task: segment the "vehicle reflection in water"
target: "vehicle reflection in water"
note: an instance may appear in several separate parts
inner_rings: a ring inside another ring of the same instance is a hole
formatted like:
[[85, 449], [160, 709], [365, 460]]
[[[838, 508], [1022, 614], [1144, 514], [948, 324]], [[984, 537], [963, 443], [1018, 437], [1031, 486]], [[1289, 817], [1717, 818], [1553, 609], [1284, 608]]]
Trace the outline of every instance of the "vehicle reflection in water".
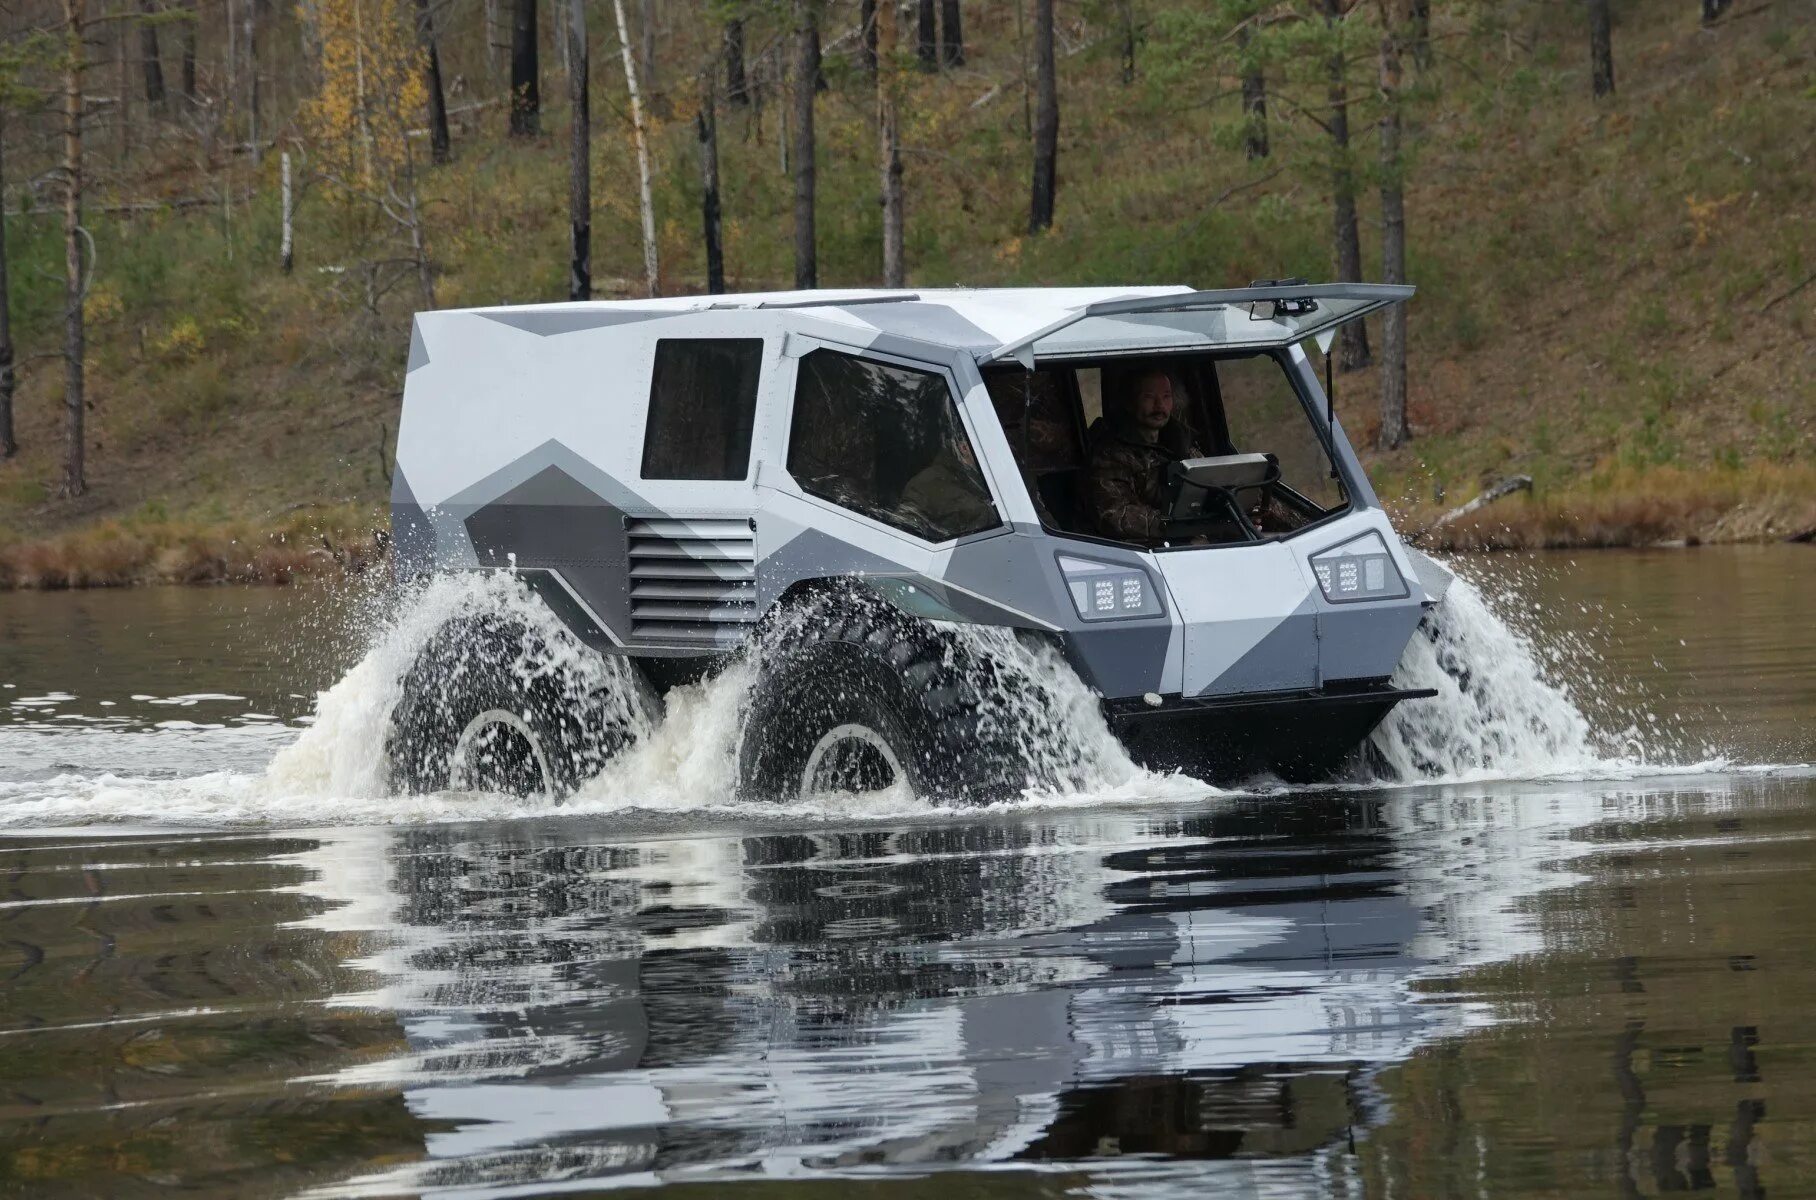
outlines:
[[854, 1173], [988, 1163], [1043, 1165], [1153, 1155], [1137, 1172], [1148, 1186], [1185, 1166], [1203, 1183], [1206, 1160], [1227, 1160], [1231, 1183], [1258, 1170], [1320, 1190], [1358, 1168], [1353, 1139], [1385, 1115], [1373, 1078], [1426, 1042], [1486, 1021], [1484, 1008], [1417, 992], [1420, 977], [1538, 949], [1536, 930], [1512, 908], [1521, 897], [1574, 881], [1554, 866], [1574, 852], [1563, 832], [1645, 800], [1646, 792], [1584, 793], [1579, 786], [1552, 794], [1297, 798], [1176, 815], [1101, 814], [965, 825], [592, 843], [573, 825], [345, 831], [294, 857], [315, 879], [304, 888], [340, 904], [308, 922], [321, 928], [388, 931], [384, 947], [362, 962], [374, 987], [335, 1001], [396, 1012], [409, 1052], [341, 1069], [324, 1083], [403, 1086], [410, 1111], [426, 1123], [426, 1159], [329, 1189], [338, 1194], [432, 1189]]

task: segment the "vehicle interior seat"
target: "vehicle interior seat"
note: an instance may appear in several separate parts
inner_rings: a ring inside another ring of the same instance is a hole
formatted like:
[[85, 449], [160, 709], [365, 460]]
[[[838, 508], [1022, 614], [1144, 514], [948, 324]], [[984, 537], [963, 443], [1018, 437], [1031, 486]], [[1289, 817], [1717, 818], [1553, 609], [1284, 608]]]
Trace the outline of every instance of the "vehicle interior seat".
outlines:
[[1066, 532], [1080, 532], [1079, 509], [1082, 468], [1070, 467], [1043, 472], [1035, 480], [1037, 492], [1056, 528]]

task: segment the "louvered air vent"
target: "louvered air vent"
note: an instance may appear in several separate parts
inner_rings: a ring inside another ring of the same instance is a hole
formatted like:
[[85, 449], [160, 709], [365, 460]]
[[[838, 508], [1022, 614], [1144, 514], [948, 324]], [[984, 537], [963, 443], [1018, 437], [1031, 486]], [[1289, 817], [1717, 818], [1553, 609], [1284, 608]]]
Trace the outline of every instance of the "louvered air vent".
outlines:
[[737, 643], [756, 616], [754, 580], [755, 539], [749, 519], [633, 519], [628, 521], [632, 634], [636, 642], [699, 646], [728, 646]]

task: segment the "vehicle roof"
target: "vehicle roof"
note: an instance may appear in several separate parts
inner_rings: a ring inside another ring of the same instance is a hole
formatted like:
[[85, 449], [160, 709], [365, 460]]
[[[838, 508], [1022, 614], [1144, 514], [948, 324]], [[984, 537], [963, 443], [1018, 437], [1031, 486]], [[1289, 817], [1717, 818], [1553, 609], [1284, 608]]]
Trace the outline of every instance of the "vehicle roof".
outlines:
[[986, 353], [1033, 336], [1097, 303], [1191, 293], [1185, 285], [1157, 286], [899, 289], [824, 289], [486, 307], [450, 311], [475, 314], [542, 333], [555, 324], [572, 330], [697, 312], [735, 310], [795, 311], [864, 332], [887, 334], [975, 353]]

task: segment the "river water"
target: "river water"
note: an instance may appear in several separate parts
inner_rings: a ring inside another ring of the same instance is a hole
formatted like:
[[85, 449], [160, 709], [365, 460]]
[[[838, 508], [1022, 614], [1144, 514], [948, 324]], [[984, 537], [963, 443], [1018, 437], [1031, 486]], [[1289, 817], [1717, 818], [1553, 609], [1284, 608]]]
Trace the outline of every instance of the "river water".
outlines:
[[[682, 696], [640, 752], [559, 810], [481, 796], [386, 797], [377, 748], [399, 666], [449, 599], [430, 596], [399, 617], [360, 589], [0, 594], [0, 1194], [47, 1195], [530, 1195], [662, 1183], [684, 1194], [775, 1196], [1637, 1196], [1691, 1189], [1752, 1198], [1816, 1194], [1816, 964], [1809, 873], [1816, 825], [1816, 549], [1766, 547], [1478, 559], [1445, 642], [1415, 644], [1403, 671], [1452, 691], [1379, 735], [1369, 766], [1333, 787], [1217, 789], [1136, 772], [1088, 728], [1088, 700], [1053, 681], [1045, 733], [1091, 769], [1076, 789], [977, 812], [910, 801], [777, 811], [730, 803], [724, 751], [737, 727], [736, 678]], [[1448, 653], [1470, 666], [1463, 692], [1427, 662]]]

